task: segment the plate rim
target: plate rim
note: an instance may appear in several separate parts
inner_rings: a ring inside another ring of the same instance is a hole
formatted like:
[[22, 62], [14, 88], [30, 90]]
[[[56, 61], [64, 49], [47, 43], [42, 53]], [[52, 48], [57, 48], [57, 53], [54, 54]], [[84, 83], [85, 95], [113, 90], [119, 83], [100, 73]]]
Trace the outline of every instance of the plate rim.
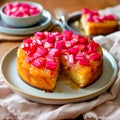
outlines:
[[[29, 28], [24, 27], [19, 29], [20, 28], [9, 28], [2, 26], [0, 26], [0, 32], [3, 33], [14, 35], [25, 35], [32, 34], [39, 29], [39, 31], [41, 31], [48, 27], [52, 21], [52, 16], [50, 12], [46, 10], [43, 10], [43, 14], [46, 14], [47, 13], [49, 17], [47, 17], [46, 23], [44, 22], [41, 24], [45, 24], [41, 27], [40, 25], [28, 27]], [[1, 17], [0, 19], [2, 19]]]
[[[98, 93], [103, 93], [103, 91], [108, 89], [115, 81], [116, 77], [117, 79], [118, 71], [118, 67], [117, 63], [115, 59], [106, 49], [102, 48], [104, 52], [106, 52], [110, 55], [113, 60], [111, 60], [115, 62], [111, 64], [113, 64], [117, 67], [114, 68], [116, 68], [114, 73], [111, 78], [109, 83], [107, 83], [104, 87], [97, 89], [99, 90], [94, 90], [96, 91], [91, 93], [91, 94], [80, 96], [73, 98], [75, 97], [67, 98], [52, 98], [44, 97], [33, 95], [24, 91], [21, 90], [15, 86], [11, 83], [4, 77], [4, 72], [3, 74], [2, 68], [4, 61], [7, 56], [7, 55], [16, 50], [17, 50], [17, 49], [19, 45], [16, 45], [7, 52], [6, 53], [2, 58], [1, 62], [0, 63], [0, 70], [1, 76], [3, 79], [14, 92], [16, 92], [21, 95], [22, 94], [24, 96], [34, 97], [35, 98], [45, 100], [51, 100], [55, 101], [53, 100], [62, 101], [60, 100], [65, 101], [63, 100], [67, 101], [68, 100], [79, 99], [81, 99], [79, 98], [84, 99], [84, 97], [89, 97], [95, 94], [98, 94], [97, 96], [100, 94]], [[37, 102], [40, 102], [38, 101], [34, 100]], [[57, 104], [59, 104], [58, 102]], [[49, 102], [48, 103], [49, 105]]]

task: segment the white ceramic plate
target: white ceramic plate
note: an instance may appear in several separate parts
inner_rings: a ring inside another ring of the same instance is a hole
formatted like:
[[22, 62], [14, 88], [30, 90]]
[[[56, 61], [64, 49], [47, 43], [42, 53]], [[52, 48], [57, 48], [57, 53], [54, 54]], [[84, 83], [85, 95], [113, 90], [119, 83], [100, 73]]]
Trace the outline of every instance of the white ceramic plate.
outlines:
[[9, 26], [1, 19], [1, 15], [0, 18], [0, 32], [3, 33], [14, 35], [27, 35], [32, 34], [38, 31], [41, 31], [45, 29], [50, 25], [52, 20], [52, 16], [51, 15], [48, 11], [44, 10], [43, 13], [43, 18], [39, 21], [40, 22], [32, 26], [28, 27], [20, 27], [22, 28], [18, 27], [19, 28], [15, 27]]
[[[115, 60], [110, 53], [108, 53], [104, 48], [103, 51], [104, 55], [103, 60], [104, 58], [104, 63], [103, 72], [100, 78], [95, 82], [87, 87], [83, 89], [81, 89], [73, 90], [70, 86], [65, 84], [64, 80], [59, 80], [55, 89], [52, 93], [45, 92], [41, 90], [30, 86], [21, 80], [22, 79], [18, 76], [16, 68], [16, 56], [17, 48], [19, 47], [14, 47], [16, 48], [11, 49], [3, 58], [1, 62], [1, 72], [2, 76], [5, 81], [10, 87], [14, 91], [23, 97], [28, 99], [34, 101], [47, 104], [64, 104], [74, 102], [80, 102], [84, 101], [89, 100], [99, 95], [107, 90], [114, 82], [117, 76], [118, 68]], [[59, 91], [60, 88], [63, 91]]]

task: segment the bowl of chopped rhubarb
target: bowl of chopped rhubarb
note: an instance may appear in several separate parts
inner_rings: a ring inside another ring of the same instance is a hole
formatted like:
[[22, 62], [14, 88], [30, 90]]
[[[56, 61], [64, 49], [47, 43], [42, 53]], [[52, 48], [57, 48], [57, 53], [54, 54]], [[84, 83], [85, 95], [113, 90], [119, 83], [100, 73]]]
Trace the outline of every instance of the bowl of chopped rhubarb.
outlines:
[[10, 2], [3, 5], [0, 10], [1, 14], [1, 18], [2, 18], [4, 22], [10, 26], [19, 27], [26, 27], [31, 26], [35, 24], [41, 20], [42, 18], [43, 6], [41, 4], [34, 2], [29, 2], [25, 1], [27, 2], [23, 1], [25, 2]]

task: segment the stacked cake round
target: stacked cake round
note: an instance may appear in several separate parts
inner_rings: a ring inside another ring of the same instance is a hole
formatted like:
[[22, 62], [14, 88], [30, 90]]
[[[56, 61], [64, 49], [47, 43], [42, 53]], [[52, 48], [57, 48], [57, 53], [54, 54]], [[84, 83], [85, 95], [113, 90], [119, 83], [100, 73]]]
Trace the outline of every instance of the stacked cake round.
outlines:
[[99, 78], [103, 70], [103, 55], [102, 51], [101, 46], [92, 39], [85, 37], [78, 35], [80, 34], [75, 34], [71, 31], [65, 31], [61, 33], [57, 32], [36, 32], [33, 37], [28, 38], [24, 39], [22, 43], [19, 47], [17, 53], [17, 70], [19, 75], [22, 79], [24, 81], [30, 85], [46, 91], [53, 91], [56, 85], [57, 79], [59, 75], [60, 69], [64, 69], [63, 70], [68, 78], [73, 80], [75, 82], [81, 87], [85, 87], [87, 86]]

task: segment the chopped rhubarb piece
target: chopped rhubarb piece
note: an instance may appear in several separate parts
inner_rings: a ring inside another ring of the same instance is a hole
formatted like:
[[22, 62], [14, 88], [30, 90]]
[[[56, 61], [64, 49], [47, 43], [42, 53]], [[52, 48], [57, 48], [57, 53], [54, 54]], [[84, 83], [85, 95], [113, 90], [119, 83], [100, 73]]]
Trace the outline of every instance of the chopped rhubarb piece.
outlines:
[[23, 43], [21, 46], [22, 49], [26, 51], [26, 55], [30, 56], [31, 55], [35, 53], [37, 49], [36, 43], [35, 45], [32, 43]]
[[71, 39], [71, 43], [74, 45], [78, 44], [79, 40], [78, 42], [78, 39]]
[[85, 14], [93, 16], [98, 16], [99, 15], [98, 11], [94, 10], [90, 10], [90, 9], [85, 8], [83, 9], [82, 10], [82, 14]]
[[31, 6], [30, 5], [30, 4], [25, 3], [20, 5], [22, 5], [22, 6], [25, 10], [29, 10]]
[[90, 22], [94, 22], [94, 21], [93, 17], [89, 16], [88, 15], [87, 21]]
[[33, 53], [36, 52], [38, 45], [33, 43], [30, 43], [30, 49]]
[[47, 31], [44, 32], [44, 33], [46, 37], [50, 35], [51, 33]]
[[39, 39], [45, 39], [46, 38], [46, 34], [45, 36], [44, 32], [37, 32], [33, 35], [39, 37]]
[[18, 11], [17, 10], [14, 14], [15, 17], [23, 17], [24, 16], [24, 12]]
[[30, 48], [30, 44], [28, 43], [22, 43], [21, 46], [22, 49], [27, 50]]
[[30, 49], [28, 50], [27, 50], [25, 54], [28, 56], [32, 56], [36, 51], [35, 49]]
[[44, 44], [44, 48], [53, 48], [54, 46], [54, 44], [49, 42], [45, 42]]
[[82, 10], [82, 14], [86, 14], [90, 12], [91, 11], [87, 8], [83, 8]]
[[85, 59], [85, 55], [81, 54], [83, 53], [78, 53], [75, 58], [77, 59], [75, 60]]
[[62, 32], [63, 35], [67, 35], [72, 36], [73, 32], [70, 30], [66, 30]]
[[108, 20], [115, 20], [115, 17], [111, 14], [109, 15], [107, 15], [106, 18]]
[[44, 53], [39, 52], [35, 52], [33, 55], [34, 58], [38, 58], [44, 55], [42, 54]]
[[106, 20], [106, 16], [104, 15], [100, 15], [99, 18], [100, 19], [103, 21], [105, 21]]
[[32, 40], [33, 43], [38, 45], [42, 45], [42, 40], [37, 37], [33, 37], [33, 42]]
[[13, 4], [15, 8], [16, 7], [20, 7], [24, 4], [17, 2]]
[[55, 48], [59, 49], [63, 49], [65, 45], [65, 43], [62, 39], [61, 41], [56, 41], [55, 44]]
[[68, 57], [68, 61], [73, 64], [75, 63], [75, 58], [73, 54], [69, 54]]
[[72, 41], [65, 41], [65, 47], [68, 48], [72, 47], [73, 45]]
[[78, 34], [74, 34], [71, 36], [75, 39], [78, 39], [82, 37]]
[[34, 54], [35, 59], [36, 57], [40, 57], [46, 55], [48, 52], [49, 51], [41, 46], [40, 45], [37, 49], [37, 50]]
[[64, 35], [64, 36], [63, 40], [68, 41], [70, 41], [72, 38], [69, 34], [68, 35]]
[[26, 62], [31, 63], [33, 62], [34, 58], [33, 57], [29, 57], [25, 59]]
[[102, 21], [104, 20], [99, 17], [95, 17], [94, 20], [94, 22], [98, 22], [99, 23], [100, 22], [104, 22]]
[[38, 52], [42, 52], [46, 54], [48, 53], [48, 50], [41, 46], [40, 45], [37, 49]]
[[30, 16], [31, 16], [35, 15], [41, 12], [40, 11], [37, 7], [32, 6], [29, 10]]
[[92, 42], [89, 42], [88, 48], [88, 52], [89, 54], [95, 52], [96, 52], [97, 48], [99, 45], [100, 44], [93, 42], [95, 41], [90, 41]]
[[61, 54], [69, 54], [69, 50], [67, 49], [62, 49], [61, 52]]
[[32, 52], [33, 51], [29, 50], [25, 52], [25, 55], [30, 56], [32, 56]]
[[101, 59], [101, 55], [98, 53], [92, 53], [91, 56], [90, 54], [88, 58], [91, 60], [97, 60]]
[[87, 59], [82, 59], [78, 60], [79, 65], [83, 65], [88, 66], [90, 65], [90, 61]]
[[82, 50], [82, 54], [86, 56], [89, 55], [88, 50], [86, 48], [83, 52]]
[[3, 12], [7, 15], [10, 16], [11, 16], [11, 10], [6, 8], [5, 8]]
[[57, 37], [56, 35], [56, 40], [63, 40], [64, 36], [62, 35], [58, 35]]
[[23, 43], [31, 43], [32, 41], [32, 39], [30, 38], [25, 38], [23, 41]]
[[50, 54], [54, 56], [59, 56], [61, 52], [60, 49], [54, 48], [53, 48], [49, 51], [49, 55]]
[[57, 66], [57, 62], [53, 61], [46, 61], [46, 65], [45, 68], [51, 70], [56, 70]]
[[32, 63], [33, 66], [34, 64], [34, 66], [39, 68], [45, 65], [46, 62], [44, 58], [39, 58], [35, 59]]
[[96, 52], [96, 47], [92, 46], [88, 46], [88, 53], [90, 54], [94, 52]]
[[6, 3], [6, 7], [4, 8], [8, 9], [8, 10], [13, 8], [14, 7], [13, 4], [9, 3]]
[[99, 12], [96, 10], [94, 10], [93, 13], [94, 16], [99, 16]]
[[87, 21], [90, 22], [95, 22], [95, 19], [98, 18], [99, 18], [99, 13], [97, 11], [93, 11], [89, 10], [89, 12], [87, 14]]
[[96, 16], [94, 17], [98, 16], [99, 16], [99, 15], [98, 11], [94, 10], [91, 10], [88, 14], [92, 15], [90, 16]]
[[73, 54], [77, 54], [79, 50], [78, 46], [72, 48], [71, 49], [70, 47], [69, 52]]
[[50, 54], [49, 53], [46, 57], [46, 60], [49, 61], [56, 61], [54, 56]]
[[83, 38], [79, 38], [80, 43], [87, 43], [88, 42], [88, 38], [81, 37]]
[[18, 10], [19, 12], [19, 8], [18, 8], [14, 6], [11, 10], [12, 11], [10, 11], [13, 16], [14, 16], [14, 15]]
[[90, 41], [89, 44], [89, 46], [93, 46], [98, 47], [98, 44], [93, 41]]
[[74, 45], [77, 44], [78, 44], [79, 40], [80, 39], [74, 38], [71, 40]]
[[86, 44], [79, 44], [79, 46], [78, 44], [79, 50], [83, 51], [84, 50], [88, 47], [87, 46]]
[[52, 35], [50, 35], [46, 37], [46, 41], [52, 43], [56, 42], [55, 41], [55, 37]]

